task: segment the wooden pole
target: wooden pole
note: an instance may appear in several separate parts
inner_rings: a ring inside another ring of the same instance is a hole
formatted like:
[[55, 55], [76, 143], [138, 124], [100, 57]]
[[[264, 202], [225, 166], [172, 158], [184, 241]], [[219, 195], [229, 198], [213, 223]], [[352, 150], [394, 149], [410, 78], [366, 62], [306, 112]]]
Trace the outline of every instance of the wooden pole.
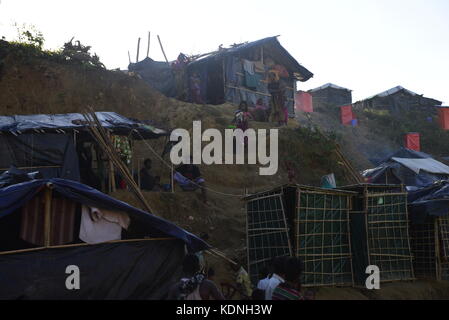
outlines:
[[140, 190], [141, 188], [141, 179], [140, 170], [141, 172], [140, 167], [141, 169], [140, 162], [140, 158], [138, 158], [137, 161], [137, 167], [138, 181], [138, 185]]
[[148, 32], [148, 37], [147, 52], [146, 57], [150, 57], [149, 56], [150, 42], [151, 34], [152, 33]]
[[139, 57], [140, 43], [141, 39], [139, 36], [138, 41], [137, 48], [136, 63], [139, 62]]
[[131, 64], [131, 61], [129, 49], [128, 52], [129, 64]]
[[90, 131], [93, 137], [95, 138], [99, 145], [108, 156], [114, 165], [119, 171], [127, 183], [131, 188], [131, 190], [135, 195], [142, 203], [147, 211], [150, 213], [154, 212], [151, 208], [131, 175], [127, 166], [125, 166], [123, 162], [120, 158], [114, 146], [113, 141], [111, 141], [110, 135], [107, 131], [102, 125], [100, 121], [97, 117], [93, 109], [89, 107], [88, 112], [83, 115], [85, 119], [89, 124]]
[[174, 193], [174, 176], [173, 163], [171, 166], [171, 192]]
[[51, 185], [46, 185], [45, 190], [44, 200], [45, 202], [45, 207], [44, 228], [44, 245], [45, 247], [49, 247], [51, 243], [51, 211], [52, 193], [52, 189]]
[[169, 63], [164, 50], [160, 39], [159, 35], [157, 35], [158, 40], [161, 48], [161, 50], [167, 63], [168, 65]]

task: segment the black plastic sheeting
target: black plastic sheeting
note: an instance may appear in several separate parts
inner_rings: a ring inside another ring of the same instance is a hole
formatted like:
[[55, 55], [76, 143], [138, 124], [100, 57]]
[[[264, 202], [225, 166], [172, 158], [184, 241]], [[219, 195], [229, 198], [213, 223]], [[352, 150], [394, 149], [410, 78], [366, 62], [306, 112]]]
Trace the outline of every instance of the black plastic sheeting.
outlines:
[[0, 136], [0, 169], [6, 169], [12, 166], [19, 168], [30, 168], [24, 170], [27, 172], [39, 171], [43, 178], [52, 178], [54, 177], [78, 181], [80, 180], [79, 164], [77, 155], [73, 140], [73, 136], [61, 134], [46, 133], [44, 134], [22, 134], [17, 136], [13, 135], [6, 135]]
[[449, 214], [449, 181], [440, 181], [438, 182], [427, 186], [418, 190], [409, 192], [408, 195], [408, 206], [410, 219], [413, 224], [424, 224], [428, 216], [445, 216]]
[[376, 168], [363, 171], [363, 176], [369, 179], [369, 182], [375, 184], [403, 184], [407, 186], [422, 187], [426, 186], [437, 181], [443, 180], [448, 178], [448, 175], [430, 173], [423, 170], [418, 174], [392, 159], [393, 158], [398, 158], [421, 159], [432, 158], [431, 156], [425, 153], [403, 148], [400, 149], [383, 160]]
[[[45, 132], [63, 130], [76, 130], [80, 131], [84, 130], [88, 130], [88, 126], [82, 114], [76, 113], [69, 113], [67, 114], [48, 114], [26, 115], [0, 116], [0, 132], [16, 134], [20, 134], [25, 132], [42, 133], [43, 129]], [[156, 138], [160, 136], [167, 135], [167, 132], [144, 122], [128, 118], [113, 112], [96, 112], [95, 114], [103, 127], [111, 130], [114, 135], [132, 135], [134, 139], [149, 139]]]
[[152, 60], [152, 59], [148, 57], [143, 60], [136, 63], [131, 63], [128, 67], [128, 71], [135, 72], [141, 76], [143, 80], [149, 84], [150, 86], [159, 91], [168, 97], [176, 97], [176, 86], [174, 77], [171, 66], [165, 62], [161, 62]]
[[41, 179], [43, 178], [41, 173], [37, 171], [28, 173], [26, 171], [20, 170], [14, 167], [12, 167], [7, 171], [0, 175], [0, 188], [6, 187], [15, 184], [33, 180], [37, 179]]
[[[28, 252], [0, 255], [0, 299], [22, 300], [51, 299], [61, 299], [65, 300], [78, 299], [151, 299], [160, 300], [166, 298], [170, 286], [179, 279], [184, 254], [184, 245], [181, 241], [173, 240], [154, 240], [146, 241], [119, 243], [111, 243]], [[66, 273], [66, 268], [71, 265], [78, 266], [80, 273], [80, 290], [68, 290], [66, 286], [66, 279], [71, 275]]]

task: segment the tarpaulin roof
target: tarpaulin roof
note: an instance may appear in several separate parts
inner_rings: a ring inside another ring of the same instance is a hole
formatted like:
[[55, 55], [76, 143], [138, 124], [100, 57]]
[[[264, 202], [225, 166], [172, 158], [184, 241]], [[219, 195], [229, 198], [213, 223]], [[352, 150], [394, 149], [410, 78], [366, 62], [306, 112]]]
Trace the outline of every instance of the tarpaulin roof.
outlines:
[[409, 149], [401, 147], [400, 149], [393, 153], [389, 155], [384, 159], [380, 162], [385, 162], [393, 158], [404, 158], [417, 159], [421, 159], [432, 158], [432, 156], [426, 153]]
[[[61, 130], [82, 130], [87, 128], [88, 126], [82, 114], [78, 113], [69, 113], [65, 114], [46, 114], [26, 115], [0, 116], [0, 132], [18, 134], [28, 132], [38, 132], [42, 130], [51, 132]], [[166, 131], [140, 121], [128, 118], [113, 112], [96, 112], [95, 114], [103, 126], [118, 135], [128, 135], [132, 132], [135, 139], [147, 139], [156, 138], [160, 136], [167, 135]]]
[[167, 236], [176, 238], [184, 241], [191, 251], [195, 252], [209, 248], [209, 245], [194, 235], [183, 229], [164, 219], [148, 213], [109, 196], [93, 188], [77, 182], [63, 179], [48, 179], [34, 180], [13, 185], [0, 189], [0, 218], [10, 214], [23, 206], [48, 184], [52, 184], [53, 190], [73, 201], [88, 205], [111, 210], [122, 211], [127, 213], [141, 222], [153, 236]]
[[424, 223], [427, 216], [444, 216], [449, 214], [449, 181], [440, 181], [438, 182], [408, 193], [408, 199], [410, 216], [412, 223]]
[[424, 159], [420, 159], [398, 158], [394, 157], [391, 159], [405, 166], [417, 174], [422, 170], [432, 173], [441, 174], [449, 174], [449, 167], [446, 165], [436, 160], [431, 158]]
[[128, 67], [129, 71], [135, 72], [139, 74], [145, 82], [149, 84], [155, 89], [159, 91], [165, 95], [169, 97], [176, 97], [176, 89], [174, 76], [171, 65], [166, 62], [155, 61], [148, 57], [145, 58], [145, 59], [136, 63], [130, 63]]
[[336, 85], [331, 83], [327, 83], [319, 87], [309, 90], [309, 92], [315, 92], [324, 89], [328, 88], [332, 88], [340, 90], [352, 91], [352, 90]]
[[363, 172], [363, 176], [370, 179], [370, 183], [385, 183], [388, 176], [392, 176], [393, 178], [398, 180], [398, 183], [402, 183], [408, 186], [422, 187], [439, 180], [447, 179], [449, 172], [449, 167], [434, 159], [429, 155], [425, 153], [403, 148], [402, 148], [391, 155], [375, 168], [366, 170]]
[[235, 55], [254, 48], [257, 47], [267, 45], [273, 45], [276, 49], [270, 52], [270, 53], [277, 62], [282, 64], [289, 70], [299, 74], [298, 80], [302, 81], [306, 81], [313, 77], [313, 73], [298, 63], [296, 59], [292, 57], [290, 53], [281, 45], [276, 36], [274, 36], [251, 42], [246, 43], [232, 47], [228, 49], [223, 49], [217, 52], [208, 55], [200, 59], [191, 62], [188, 66], [194, 66], [227, 56], [228, 55]]
[[[361, 101], [370, 100], [377, 97], [379, 97], [384, 98], [402, 91], [412, 96], [422, 96], [401, 86], [397, 86], [395, 87], [377, 94], [369, 97]], [[442, 104], [442, 102], [437, 100], [435, 100], [436, 103], [440, 105]]]

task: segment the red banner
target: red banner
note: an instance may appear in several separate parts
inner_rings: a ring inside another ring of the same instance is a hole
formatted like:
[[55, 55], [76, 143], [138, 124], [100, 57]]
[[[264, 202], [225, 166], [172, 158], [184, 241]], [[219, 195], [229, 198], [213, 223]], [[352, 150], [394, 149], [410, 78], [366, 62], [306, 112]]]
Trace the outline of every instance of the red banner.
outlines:
[[417, 151], [420, 151], [420, 134], [418, 133], [410, 133], [405, 135], [405, 148]]
[[438, 111], [439, 121], [440, 127], [444, 130], [449, 130], [449, 108], [439, 108]]
[[348, 105], [340, 107], [341, 119], [341, 123], [344, 125], [349, 125], [354, 118], [354, 116], [352, 110], [352, 105]]
[[306, 92], [300, 91], [298, 91], [295, 95], [295, 106], [296, 110], [300, 110], [306, 112], [311, 113], [313, 112], [313, 108], [312, 95]]

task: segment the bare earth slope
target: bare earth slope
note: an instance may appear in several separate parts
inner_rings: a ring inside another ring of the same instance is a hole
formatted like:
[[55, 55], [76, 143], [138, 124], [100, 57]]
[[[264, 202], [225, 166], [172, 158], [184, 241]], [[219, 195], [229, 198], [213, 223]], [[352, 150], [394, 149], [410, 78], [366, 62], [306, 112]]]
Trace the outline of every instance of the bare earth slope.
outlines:
[[[88, 105], [99, 111], [114, 111], [128, 117], [151, 120], [157, 125], [166, 128], [184, 128], [191, 131], [193, 120], [201, 120], [203, 130], [210, 128], [225, 129], [231, 122], [235, 108], [230, 105], [211, 106], [190, 104], [167, 98], [154, 90], [141, 80], [118, 71], [110, 71], [81, 65], [74, 62], [62, 62], [51, 57], [31, 54], [18, 46], [13, 46], [0, 40], [0, 115], [83, 112]], [[288, 127], [279, 130], [279, 170], [275, 176], [259, 176], [257, 165], [201, 165], [200, 168], [209, 188], [209, 205], [203, 204], [198, 193], [187, 193], [177, 189], [175, 193], [144, 193], [155, 213], [194, 233], [207, 232], [210, 236], [209, 242], [231, 258], [245, 265], [245, 220], [244, 203], [241, 198], [245, 191], [251, 192], [265, 190], [288, 181], [284, 161], [288, 160], [294, 162], [297, 182], [302, 184], [319, 185], [321, 176], [335, 172], [339, 186], [346, 183], [343, 172], [333, 153], [333, 144], [322, 139], [320, 135], [310, 130], [299, 127], [297, 121], [291, 120]], [[161, 154], [165, 139], [137, 144], [136, 159], [152, 158], [156, 172], [160, 174], [163, 182], [169, 183], [169, 169], [154, 155], [149, 146]], [[360, 297], [360, 293], [355, 289], [323, 289], [318, 292], [318, 298], [333, 298], [337, 297], [353, 299]], [[224, 262], [211, 257], [210, 261], [216, 270], [216, 282], [229, 281], [234, 278], [233, 270]], [[126, 191], [118, 191], [113, 196], [137, 206], [142, 207], [132, 194]], [[252, 122], [251, 128], [270, 128], [268, 124]], [[363, 167], [363, 158], [355, 163]]]

